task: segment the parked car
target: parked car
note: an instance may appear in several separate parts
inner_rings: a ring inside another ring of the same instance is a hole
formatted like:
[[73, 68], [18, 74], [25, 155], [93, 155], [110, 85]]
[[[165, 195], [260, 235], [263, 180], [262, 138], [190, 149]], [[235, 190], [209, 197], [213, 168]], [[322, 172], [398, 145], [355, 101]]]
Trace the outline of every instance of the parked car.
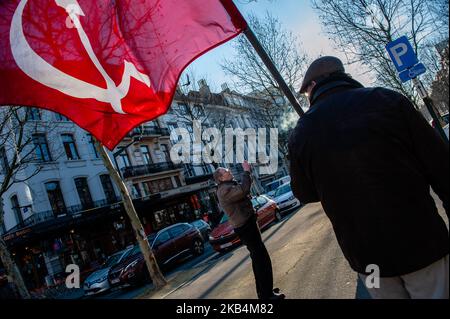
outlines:
[[85, 295], [89, 296], [98, 294], [103, 293], [107, 291], [111, 288], [108, 277], [111, 270], [114, 266], [118, 264], [127, 257], [131, 250], [131, 248], [128, 248], [117, 253], [107, 258], [104, 264], [97, 270], [88, 276], [84, 283], [83, 287]]
[[[197, 228], [192, 225], [185, 223], [179, 223], [164, 229], [155, 234], [151, 234], [147, 238], [154, 253], [159, 266], [163, 269], [168, 265], [173, 262], [189, 255], [197, 256], [204, 253], [204, 241], [200, 232]], [[112, 287], [119, 286], [123, 287], [139, 285], [149, 279], [149, 275], [143, 255], [138, 244], [131, 251], [126, 259], [114, 267], [109, 274], [109, 280]]]
[[290, 183], [291, 179], [290, 176], [285, 176], [281, 178], [271, 182], [265, 185], [265, 189], [266, 193], [267, 196], [272, 197], [277, 189], [281, 186], [287, 183]]
[[197, 228], [200, 232], [204, 240], [204, 241], [208, 241], [210, 233], [211, 233], [211, 229], [210, 225], [203, 220], [199, 219], [201, 220], [197, 220], [191, 223], [190, 224]]
[[273, 199], [277, 204], [281, 212], [286, 212], [292, 209], [294, 209], [301, 206], [301, 204], [299, 200], [295, 197], [292, 191], [290, 183], [287, 183], [287, 184], [280, 186], [275, 192]]
[[[220, 223], [210, 234], [209, 240], [214, 250], [221, 252], [236, 246], [240, 244], [241, 242], [230, 223], [227, 215], [224, 214]], [[267, 197], [263, 195], [252, 199], [253, 206], [257, 212], [257, 219], [259, 227], [263, 230], [275, 221], [279, 221], [282, 217], [279, 209], [275, 202]]]
[[8, 281], [6, 271], [4, 268], [0, 268], [0, 287], [5, 286], [7, 285]]

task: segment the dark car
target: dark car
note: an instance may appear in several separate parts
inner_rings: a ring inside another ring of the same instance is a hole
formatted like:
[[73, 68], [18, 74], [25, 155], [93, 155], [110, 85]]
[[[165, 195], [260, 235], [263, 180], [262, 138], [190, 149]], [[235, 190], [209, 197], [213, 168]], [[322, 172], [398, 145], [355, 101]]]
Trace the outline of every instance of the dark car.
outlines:
[[1, 268], [0, 269], [0, 287], [5, 286], [7, 285], [8, 281], [5, 269]]
[[[210, 234], [209, 241], [215, 251], [221, 252], [236, 246], [240, 244], [241, 242], [238, 236], [229, 222], [228, 216], [225, 213], [220, 223]], [[259, 196], [252, 199], [253, 206], [257, 212], [257, 221], [260, 228], [262, 230], [266, 228], [274, 222], [282, 219], [280, 211], [275, 201], [272, 200], [265, 196]]]
[[[196, 227], [186, 223], [182, 223], [173, 225], [147, 237], [156, 258], [159, 266], [163, 269], [173, 262], [189, 255], [197, 256], [203, 254], [204, 250], [204, 241], [200, 232]], [[149, 279], [149, 275], [143, 255], [138, 244], [130, 252], [127, 257], [119, 264], [112, 268], [109, 274], [109, 280], [112, 287], [117, 286], [134, 286], [143, 283]]]
[[201, 220], [197, 220], [191, 223], [190, 224], [197, 228], [200, 232], [201, 233], [204, 240], [204, 241], [208, 241], [210, 233], [211, 233], [211, 228], [209, 224], [203, 220], [199, 219]]

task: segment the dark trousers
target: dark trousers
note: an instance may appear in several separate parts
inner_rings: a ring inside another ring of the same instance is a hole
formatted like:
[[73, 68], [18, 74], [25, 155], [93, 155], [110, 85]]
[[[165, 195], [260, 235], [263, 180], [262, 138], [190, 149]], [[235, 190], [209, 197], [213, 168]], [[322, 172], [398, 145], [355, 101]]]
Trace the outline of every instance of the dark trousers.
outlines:
[[257, 294], [259, 299], [267, 299], [273, 295], [273, 273], [271, 260], [267, 250], [262, 240], [260, 231], [257, 222], [256, 214], [243, 226], [235, 229], [236, 234], [237, 234], [242, 242], [246, 246], [249, 251], [252, 262], [252, 266], [255, 278]]

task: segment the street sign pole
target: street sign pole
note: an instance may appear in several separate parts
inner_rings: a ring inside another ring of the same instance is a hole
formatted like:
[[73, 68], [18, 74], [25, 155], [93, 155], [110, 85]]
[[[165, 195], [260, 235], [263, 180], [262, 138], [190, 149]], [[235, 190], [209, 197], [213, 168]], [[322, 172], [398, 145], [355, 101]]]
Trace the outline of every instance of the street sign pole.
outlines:
[[412, 79], [414, 86], [427, 107], [427, 109], [433, 120], [435, 125], [435, 128], [439, 134], [444, 140], [448, 142], [448, 138], [442, 126], [441, 120], [440, 119], [436, 113], [433, 101], [432, 100], [429, 96], [427, 91], [424, 86], [422, 82], [417, 77]]
[[396, 68], [402, 83], [405, 83], [412, 80], [415, 87], [426, 106], [429, 113], [433, 119], [435, 128], [441, 137], [448, 143], [448, 138], [442, 126], [441, 120], [436, 112], [433, 102], [424, 86], [417, 76], [426, 73], [426, 67], [419, 60], [411, 44], [406, 36], [403, 36], [398, 39], [391, 42], [386, 45], [386, 49], [388, 52], [390, 57]]

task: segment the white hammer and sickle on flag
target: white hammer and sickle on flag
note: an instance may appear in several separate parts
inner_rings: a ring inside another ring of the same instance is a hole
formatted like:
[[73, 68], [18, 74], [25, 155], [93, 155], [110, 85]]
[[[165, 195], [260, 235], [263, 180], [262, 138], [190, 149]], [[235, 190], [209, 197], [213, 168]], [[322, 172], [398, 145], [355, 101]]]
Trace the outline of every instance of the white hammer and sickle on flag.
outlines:
[[149, 88], [151, 84], [148, 75], [142, 73], [137, 70], [134, 64], [124, 60], [124, 70], [121, 83], [117, 86], [102, 66], [93, 49], [89, 39], [83, 28], [79, 16], [85, 16], [77, 0], [55, 0], [55, 3], [66, 10], [68, 16], [77, 30], [81, 41], [89, 57], [106, 82], [106, 89], [91, 84], [71, 76], [54, 67], [46, 61], [33, 50], [26, 39], [23, 28], [23, 21], [22, 17], [28, 0], [21, 0], [14, 14], [11, 26], [10, 35], [10, 42], [13, 56], [16, 63], [19, 68], [32, 79], [46, 86], [59, 91], [71, 97], [82, 99], [94, 99], [101, 102], [109, 103], [115, 112], [121, 114], [126, 114], [122, 107], [122, 99], [127, 96], [130, 88], [131, 77], [143, 83]]

